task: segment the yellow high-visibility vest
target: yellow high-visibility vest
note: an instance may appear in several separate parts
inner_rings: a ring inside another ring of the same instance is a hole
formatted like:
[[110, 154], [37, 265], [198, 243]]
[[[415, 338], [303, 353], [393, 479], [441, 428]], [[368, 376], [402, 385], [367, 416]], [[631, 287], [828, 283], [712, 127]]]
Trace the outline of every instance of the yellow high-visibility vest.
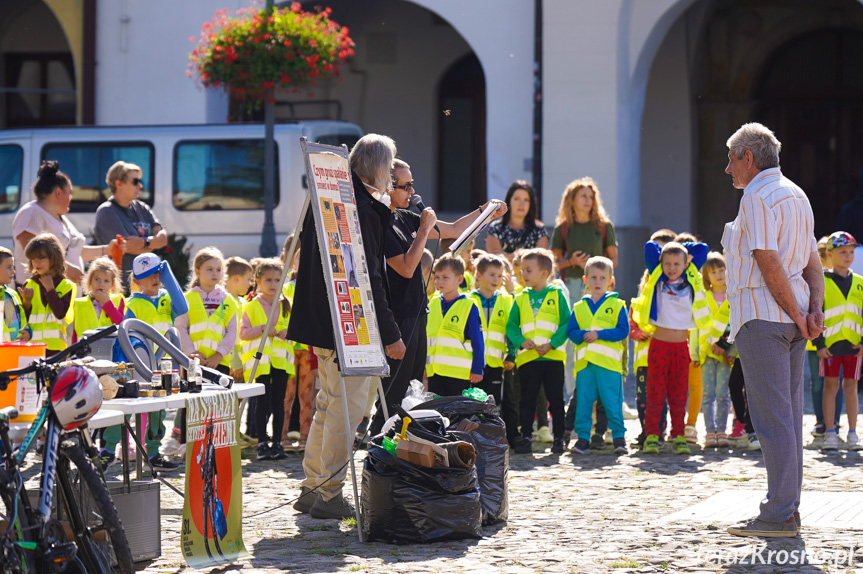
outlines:
[[487, 321], [480, 296], [478, 292], [473, 292], [471, 296], [480, 311], [480, 319], [482, 323], [485, 346], [485, 360], [487, 365], [491, 367], [502, 367], [504, 359], [507, 355], [506, 326], [514, 298], [503, 290], [499, 290], [491, 313], [490, 321]]
[[[31, 342], [44, 342], [48, 351], [59, 351], [65, 349], [67, 345], [67, 325], [72, 322], [74, 315], [74, 305], [70, 305], [66, 316], [57, 318], [47, 303], [42, 301], [39, 284], [32, 279], [28, 279], [24, 287], [34, 290], [31, 302], [31, 311], [28, 322], [32, 332]], [[76, 295], [76, 285], [64, 278], [54, 289], [60, 298], [71, 292], [71, 302], [74, 302]]]
[[2, 340], [7, 341], [14, 341], [27, 326], [27, 320], [25, 311], [18, 295], [14, 290], [4, 285], [0, 285], [0, 300], [3, 304], [2, 315], [2, 327], [4, 335]]
[[[685, 272], [686, 279], [693, 290], [692, 314], [696, 329], [708, 329], [711, 323], [711, 315], [709, 306], [707, 302], [701, 275], [694, 264], [690, 262]], [[662, 271], [661, 265], [657, 265], [646, 283], [633, 311], [633, 318], [640, 328], [645, 331], [650, 325], [650, 314], [655, 288]]]
[[429, 377], [435, 374], [465, 380], [470, 379], [473, 356], [472, 342], [465, 339], [464, 332], [471, 310], [475, 304], [473, 300], [467, 297], [456, 300], [450, 307], [444, 316], [442, 312], [442, 297], [437, 297], [431, 301], [427, 324], [428, 351], [426, 365], [426, 372]]
[[[558, 306], [560, 289], [552, 287], [546, 295], [538, 312], [534, 315], [530, 302], [530, 288], [526, 288], [515, 297], [515, 303], [518, 307], [521, 333], [524, 338], [533, 340], [537, 346], [550, 343], [552, 337], [559, 327], [560, 313]], [[519, 367], [540, 357], [536, 350], [517, 349], [516, 364]], [[566, 356], [563, 345], [559, 348], [553, 348], [542, 357], [546, 359], [566, 362]]]
[[[575, 346], [575, 363], [574, 370], [576, 374], [590, 363], [618, 373], [622, 373], [623, 341], [611, 342], [598, 339], [590, 343], [583, 342]], [[594, 314], [590, 310], [589, 304], [585, 299], [581, 299], [572, 307], [580, 329], [593, 331], [609, 329], [616, 327], [620, 311], [625, 308], [625, 304], [616, 296], [608, 296]]]
[[[230, 321], [237, 316], [238, 305], [232, 297], [226, 295], [221, 305], [208, 316], [200, 295], [197, 291], [192, 290], [184, 294], [189, 307], [188, 316], [188, 323], [189, 335], [195, 349], [207, 358], [216, 353], [221, 342], [225, 338]], [[230, 368], [231, 360], [231, 354], [229, 353], [221, 359], [219, 364]]]
[[722, 362], [724, 358], [715, 354], [712, 349], [712, 345], [718, 342], [724, 334], [729, 324], [730, 316], [730, 310], [727, 297], [720, 306], [717, 304], [712, 291], [706, 291], [706, 297], [711, 313], [711, 324], [709, 328], [703, 329], [699, 329], [699, 359], [702, 365], [708, 356]]
[[838, 341], [843, 340], [849, 341], [853, 346], [859, 344], [863, 338], [863, 284], [863, 277], [852, 272], [852, 283], [847, 298], [843, 294], [832, 278], [825, 276], [824, 317], [824, 334], [826, 347], [828, 348]]
[[140, 293], [136, 293], [127, 299], [125, 304], [127, 311], [131, 311], [135, 318], [140, 320], [154, 327], [160, 334], [164, 335], [173, 325], [173, 321], [170, 295], [166, 292], [160, 292], [156, 305], [153, 304], [148, 297]]
[[[290, 375], [295, 374], [294, 357], [290, 341], [267, 336], [263, 353], [255, 374], [256, 378], [262, 375], [270, 374], [271, 367], [284, 370]], [[250, 340], [242, 340], [240, 346], [245, 382], [253, 382], [250, 377], [256, 354], [260, 345], [260, 337]], [[267, 316], [261, 303], [257, 300], [253, 300], [243, 305], [243, 313], [249, 316], [251, 326], [266, 326]], [[282, 318], [280, 311], [274, 330], [279, 331], [286, 329], [289, 321], [289, 316]], [[279, 305], [279, 299], [272, 304]]]
[[[79, 340], [87, 330], [111, 326], [113, 323], [103, 309], [102, 309], [98, 318], [96, 316], [93, 301], [89, 295], [81, 298], [76, 298], [74, 302], [74, 333]], [[119, 306], [123, 295], [117, 293], [108, 295], [111, 302], [119, 311]]]

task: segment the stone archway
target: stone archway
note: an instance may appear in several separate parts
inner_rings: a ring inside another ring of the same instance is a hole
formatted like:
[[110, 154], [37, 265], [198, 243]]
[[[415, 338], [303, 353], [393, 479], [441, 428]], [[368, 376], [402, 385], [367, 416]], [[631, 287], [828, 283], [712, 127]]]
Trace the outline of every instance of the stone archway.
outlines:
[[1, 0], [0, 13], [4, 13], [3, 24], [0, 28], [0, 82], [4, 88], [0, 96], [0, 127], [76, 124], [78, 114], [76, 56], [63, 27], [51, 7], [42, 2], [17, 3], [11, 0]]

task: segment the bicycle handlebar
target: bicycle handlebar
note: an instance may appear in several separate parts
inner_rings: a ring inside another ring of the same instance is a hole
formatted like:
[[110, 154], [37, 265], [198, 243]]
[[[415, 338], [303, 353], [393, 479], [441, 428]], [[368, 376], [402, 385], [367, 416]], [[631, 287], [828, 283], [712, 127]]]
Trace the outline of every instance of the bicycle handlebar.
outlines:
[[35, 372], [39, 367], [40, 364], [51, 365], [58, 363], [73, 355], [77, 357], [79, 352], [88, 352], [90, 344], [114, 333], [117, 329], [116, 324], [102, 329], [91, 335], [80, 339], [72, 345], [52, 356], [41, 361], [37, 361], [30, 365], [19, 369], [5, 371], [0, 373], [0, 386], [2, 386], [2, 379], [7, 379], [24, 375]]

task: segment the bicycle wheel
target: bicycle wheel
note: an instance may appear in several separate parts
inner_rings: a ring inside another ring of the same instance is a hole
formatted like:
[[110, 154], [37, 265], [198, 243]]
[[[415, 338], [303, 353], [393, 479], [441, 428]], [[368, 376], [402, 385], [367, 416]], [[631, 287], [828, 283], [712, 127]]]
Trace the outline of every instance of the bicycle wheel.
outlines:
[[124, 574], [133, 574], [135, 569], [130, 548], [115, 507], [102, 477], [76, 440], [66, 440], [61, 443], [57, 471], [58, 484], [65, 510], [78, 547], [78, 559], [87, 573], [107, 574], [113, 572]]
[[[29, 519], [20, 498], [24, 496], [23, 490], [18, 490], [11, 486], [9, 473], [5, 469], [0, 468], [0, 517], [0, 571], [4, 574], [32, 574], [36, 573], [35, 553], [26, 551], [20, 547], [18, 543], [34, 543], [34, 534], [30, 528]], [[19, 474], [17, 480], [22, 480]]]

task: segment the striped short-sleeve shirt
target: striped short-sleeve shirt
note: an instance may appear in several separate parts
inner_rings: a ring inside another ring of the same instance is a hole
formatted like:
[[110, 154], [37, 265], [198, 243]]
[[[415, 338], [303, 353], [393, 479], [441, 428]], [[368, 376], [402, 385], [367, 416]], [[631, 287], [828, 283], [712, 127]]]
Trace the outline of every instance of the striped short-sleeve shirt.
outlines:
[[817, 245], [814, 235], [814, 218], [809, 200], [801, 188], [782, 175], [779, 168], [769, 168], [760, 172], [745, 188], [736, 220], [726, 224], [722, 239], [727, 267], [726, 273], [730, 314], [731, 340], [746, 322], [757, 319], [783, 323], [793, 323], [791, 317], [782, 310], [770, 292], [751, 251], [758, 250], [777, 251], [798, 305], [804, 311], [808, 310], [809, 288], [801, 275]]

